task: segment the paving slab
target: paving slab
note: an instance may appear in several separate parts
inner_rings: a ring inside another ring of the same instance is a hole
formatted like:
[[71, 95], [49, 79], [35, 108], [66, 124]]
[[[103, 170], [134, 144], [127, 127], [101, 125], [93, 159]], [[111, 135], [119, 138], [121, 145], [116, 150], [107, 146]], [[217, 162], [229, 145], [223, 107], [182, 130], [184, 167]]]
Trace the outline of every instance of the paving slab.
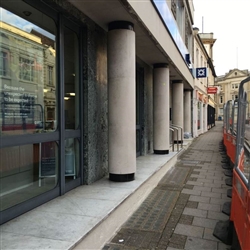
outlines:
[[204, 210], [199, 209], [189, 208], [185, 207], [184, 212], [183, 210], [183, 214], [195, 216], [205, 218], [207, 217], [207, 214], [208, 212]]
[[185, 250], [217, 250], [217, 243], [218, 242], [214, 241], [203, 239], [192, 237], [188, 237], [185, 246]]
[[216, 204], [203, 203], [199, 203], [198, 205], [198, 209], [204, 210], [211, 211], [221, 212], [221, 206]]
[[197, 226], [213, 229], [215, 228], [216, 224], [219, 221], [217, 220], [204, 218], [198, 217], [194, 217], [193, 220], [192, 225]]
[[198, 196], [194, 195], [190, 195], [189, 200], [192, 201], [200, 202], [209, 203], [209, 202], [211, 198], [209, 197]]
[[205, 228], [191, 225], [186, 225], [178, 223], [174, 231], [174, 233], [182, 235], [190, 236], [195, 237], [202, 238], [204, 229]]

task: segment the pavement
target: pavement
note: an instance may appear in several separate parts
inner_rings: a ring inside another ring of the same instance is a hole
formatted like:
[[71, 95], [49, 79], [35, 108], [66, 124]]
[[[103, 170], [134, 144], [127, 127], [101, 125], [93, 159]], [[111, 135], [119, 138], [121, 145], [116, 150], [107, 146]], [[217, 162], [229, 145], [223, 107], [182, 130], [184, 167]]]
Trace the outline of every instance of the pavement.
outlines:
[[229, 216], [222, 212], [224, 203], [229, 202], [231, 199], [226, 195], [230, 187], [225, 184], [225, 179], [229, 178], [224, 174], [225, 170], [222, 167], [224, 159], [223, 155], [220, 151], [222, 143], [222, 123], [218, 122], [216, 126], [204, 134], [195, 139], [192, 143], [178, 158], [176, 163], [162, 178], [158, 184], [141, 204], [139, 207], [102, 248], [104, 250], [155, 249], [174, 250], [178, 249], [193, 250], [222, 250], [231, 249], [231, 246], [223, 244], [220, 240], [213, 236], [214, 229], [218, 221], [225, 221], [229, 219]]
[[231, 200], [227, 196], [228, 186], [224, 185], [226, 177], [221, 166], [222, 156], [219, 151], [219, 146], [222, 140], [222, 122], [216, 122], [216, 126], [197, 138], [184, 140], [184, 147], [178, 151], [172, 151], [167, 155], [158, 155], [150, 154], [136, 158], [136, 173], [134, 181], [123, 183], [112, 182], [106, 177], [90, 185], [80, 186], [62, 196], [56, 198], [0, 226], [0, 250], [14, 249], [23, 250], [43, 250], [48, 249], [73, 250], [101, 249], [105, 250], [134, 249], [165, 249], [170, 250], [179, 249], [204, 250], [202, 249], [216, 250], [231, 249], [212, 235], [216, 223], [220, 220], [225, 220], [229, 217], [221, 212], [224, 202]]

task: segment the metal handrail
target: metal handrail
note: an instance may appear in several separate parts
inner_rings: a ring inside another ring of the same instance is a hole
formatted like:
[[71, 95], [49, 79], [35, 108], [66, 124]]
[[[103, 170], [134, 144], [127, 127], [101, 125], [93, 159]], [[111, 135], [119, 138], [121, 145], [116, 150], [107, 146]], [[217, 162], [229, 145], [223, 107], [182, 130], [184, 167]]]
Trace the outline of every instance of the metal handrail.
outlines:
[[[170, 129], [171, 128], [177, 131], [177, 151], [179, 151], [179, 131], [178, 127], [177, 127], [170, 125]], [[174, 134], [172, 135], [173, 137], [173, 146], [174, 144]]]
[[[173, 133], [172, 134], [172, 150], [174, 153], [174, 133]], [[174, 132], [174, 129], [170, 128], [168, 129], [172, 131], [172, 132]]]
[[[170, 127], [175, 127], [179, 129], [181, 129], [181, 148], [183, 148], [183, 128], [180, 126], [173, 124], [171, 124]], [[179, 130], [177, 133], [177, 143], [179, 139], [179, 138], [178, 134]]]

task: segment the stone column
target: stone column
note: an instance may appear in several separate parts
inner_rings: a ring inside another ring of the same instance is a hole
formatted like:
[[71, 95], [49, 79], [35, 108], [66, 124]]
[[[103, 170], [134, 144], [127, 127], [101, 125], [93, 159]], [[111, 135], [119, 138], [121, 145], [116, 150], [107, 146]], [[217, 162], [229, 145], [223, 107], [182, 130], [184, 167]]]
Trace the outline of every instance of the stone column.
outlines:
[[136, 171], [136, 124], [135, 81], [135, 72], [136, 68], [135, 53], [135, 38], [134, 27], [132, 23], [124, 21], [117, 21], [109, 24], [108, 41], [108, 113], [109, 133], [108, 137], [109, 141], [109, 178], [113, 181], [129, 181], [134, 180], [134, 176]]
[[184, 93], [184, 132], [185, 134], [188, 138], [191, 137], [191, 90], [185, 90]]
[[169, 154], [169, 144], [170, 146], [169, 139], [169, 69], [167, 64], [154, 64], [153, 91], [153, 118], [154, 124], [153, 122], [154, 136], [154, 154]]
[[[182, 81], [180, 80], [174, 80], [173, 82], [172, 80], [173, 86], [173, 104], [172, 111], [173, 109], [172, 115], [173, 119], [172, 120], [174, 125], [176, 125], [183, 128], [183, 97], [184, 85]], [[175, 130], [174, 135], [174, 142], [177, 143], [177, 139], [181, 144], [181, 131], [179, 128], [179, 138], [177, 138], [177, 133]]]

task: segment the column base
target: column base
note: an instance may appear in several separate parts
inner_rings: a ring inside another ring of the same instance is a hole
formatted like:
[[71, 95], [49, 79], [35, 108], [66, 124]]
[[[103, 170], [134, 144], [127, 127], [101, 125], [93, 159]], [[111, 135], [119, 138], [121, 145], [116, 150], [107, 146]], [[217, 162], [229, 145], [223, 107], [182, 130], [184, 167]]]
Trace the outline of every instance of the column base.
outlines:
[[154, 150], [154, 154], [158, 154], [162, 155], [165, 154], [169, 154], [169, 150]]
[[109, 180], [111, 181], [118, 182], [124, 182], [133, 181], [134, 179], [134, 173], [128, 174], [111, 174], [110, 172], [109, 176]]

